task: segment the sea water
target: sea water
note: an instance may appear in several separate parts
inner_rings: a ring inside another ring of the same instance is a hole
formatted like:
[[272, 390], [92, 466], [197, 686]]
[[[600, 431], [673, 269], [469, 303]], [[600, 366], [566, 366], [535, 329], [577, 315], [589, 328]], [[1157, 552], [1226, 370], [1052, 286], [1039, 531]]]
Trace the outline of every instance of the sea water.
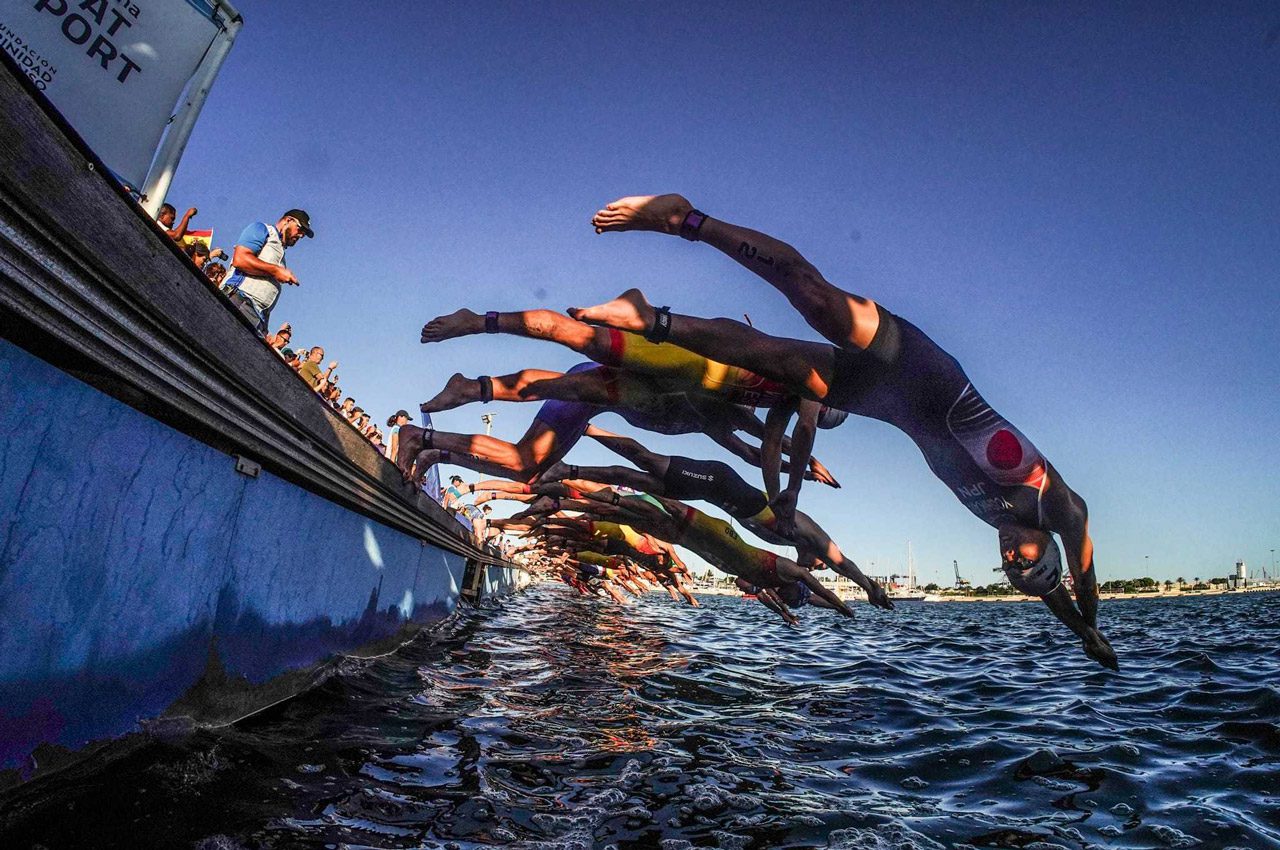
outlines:
[[389, 658], [349, 664], [325, 686], [232, 728], [148, 743], [122, 759], [38, 784], [0, 806], [0, 847], [170, 848], [774, 848], [1280, 848], [1280, 593], [1103, 602], [1099, 621], [1121, 657], [1122, 672], [1108, 672], [1085, 657], [1076, 641], [1038, 604], [916, 604], [885, 613], [861, 604], [853, 621], [808, 608], [799, 628], [788, 628], [757, 604], [733, 597], [704, 597], [698, 610], [654, 594], [624, 607], [580, 596], [562, 585], [541, 585], [487, 609], [468, 610]]

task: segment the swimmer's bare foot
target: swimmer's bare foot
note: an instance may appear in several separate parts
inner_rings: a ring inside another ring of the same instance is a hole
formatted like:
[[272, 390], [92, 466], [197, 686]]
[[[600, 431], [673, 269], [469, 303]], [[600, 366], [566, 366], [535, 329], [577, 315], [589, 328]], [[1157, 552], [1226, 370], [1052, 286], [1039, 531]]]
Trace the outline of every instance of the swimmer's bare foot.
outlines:
[[422, 448], [426, 429], [416, 426], [407, 424], [402, 426], [399, 432], [397, 456], [395, 460], [397, 466], [406, 480], [411, 480], [414, 460]]
[[423, 343], [439, 342], [458, 337], [483, 333], [485, 329], [485, 321], [483, 316], [463, 307], [453, 313], [436, 317], [423, 327], [420, 340]]
[[870, 586], [863, 586], [868, 596], [868, 602], [875, 607], [881, 608], [885, 610], [893, 610], [894, 606], [892, 601], [883, 587], [877, 583], [869, 580]]
[[670, 234], [678, 234], [680, 226], [688, 212], [694, 208], [688, 200], [677, 194], [651, 196], [628, 196], [614, 201], [595, 213], [591, 221], [597, 234], [609, 231], [652, 231]]
[[447, 382], [445, 388], [432, 398], [420, 405], [420, 410], [424, 413], [433, 413], [452, 409], [462, 405], [480, 400], [480, 391], [479, 382], [475, 379], [468, 378], [460, 373], [455, 373]]
[[625, 292], [617, 298], [594, 307], [582, 308], [569, 308], [567, 312], [571, 317], [588, 324], [599, 325], [642, 334], [650, 330], [653, 326], [655, 311], [639, 290], [633, 288]]
[[414, 469], [412, 479], [415, 484], [420, 486], [430, 468], [440, 462], [443, 455], [442, 450], [431, 449], [427, 449], [417, 453], [414, 463]]

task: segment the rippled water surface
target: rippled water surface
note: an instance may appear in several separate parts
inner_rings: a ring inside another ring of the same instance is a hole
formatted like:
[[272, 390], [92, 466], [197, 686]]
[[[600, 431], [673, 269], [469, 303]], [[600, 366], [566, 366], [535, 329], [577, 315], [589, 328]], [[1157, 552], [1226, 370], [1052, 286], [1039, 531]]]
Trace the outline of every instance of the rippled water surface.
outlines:
[[108, 767], [32, 787], [3, 804], [0, 847], [394, 848], [552, 847], [1129, 848], [1280, 848], [1280, 593], [1103, 603], [1101, 619], [1125, 666], [1119, 675], [1093, 665], [1039, 604], [903, 605], [887, 614], [862, 606], [852, 623], [811, 609], [797, 630], [771, 620], [762, 607], [729, 597], [707, 597], [698, 611], [654, 595], [625, 608], [585, 599], [560, 586], [540, 586], [488, 610], [467, 612], [391, 658], [356, 665], [318, 690], [229, 730], [152, 743]]

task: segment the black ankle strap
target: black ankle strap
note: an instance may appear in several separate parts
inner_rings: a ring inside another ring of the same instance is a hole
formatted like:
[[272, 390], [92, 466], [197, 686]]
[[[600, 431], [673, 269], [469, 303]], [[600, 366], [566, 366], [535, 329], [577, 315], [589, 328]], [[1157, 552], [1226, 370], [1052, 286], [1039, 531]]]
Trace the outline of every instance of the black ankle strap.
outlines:
[[493, 385], [491, 376], [481, 376], [477, 378], [480, 391], [480, 400], [485, 403], [493, 401]]
[[699, 241], [700, 237], [700, 229], [707, 217], [703, 212], [692, 208], [683, 219], [679, 229], [679, 235], [683, 238], [689, 241]]
[[668, 305], [655, 309], [654, 324], [645, 336], [648, 341], [655, 343], [663, 343], [670, 335], [672, 319]]
[[490, 311], [485, 314], [484, 320], [485, 326], [485, 333], [490, 334], [494, 334], [499, 333], [498, 318], [500, 314], [496, 311]]

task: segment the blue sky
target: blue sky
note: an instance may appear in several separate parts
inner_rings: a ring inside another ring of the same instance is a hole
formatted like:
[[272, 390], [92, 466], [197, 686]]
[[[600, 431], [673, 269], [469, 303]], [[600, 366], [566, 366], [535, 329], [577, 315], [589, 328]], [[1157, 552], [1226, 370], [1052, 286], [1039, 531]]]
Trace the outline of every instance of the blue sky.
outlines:
[[[741, 317], [774, 334], [816, 338], [778, 293], [710, 248], [652, 234], [595, 235], [587, 224], [594, 209], [620, 195], [678, 190], [711, 215], [763, 230], [793, 243], [833, 281], [914, 321], [959, 359], [988, 400], [1037, 444], [1090, 506], [1100, 577], [1225, 575], [1241, 556], [1257, 571], [1280, 545], [1280, 294], [1280, 156], [1280, 12], [1271, 4], [1022, 7], [1011, 4], [389, 4], [347, 5], [239, 0], [246, 24], [204, 111], [168, 199], [229, 246], [242, 225], [298, 205], [309, 210], [318, 235], [289, 254], [302, 286], [285, 292], [274, 317], [293, 321], [300, 344], [320, 343], [341, 362], [342, 385], [381, 417], [431, 396], [455, 370], [469, 375], [572, 366], [574, 354], [544, 343], [480, 337], [425, 348], [416, 341], [423, 321], [456, 308], [514, 309], [592, 304], [634, 285], [681, 312]], [[838, 492], [807, 485], [801, 502], [870, 573], [902, 571], [910, 540], [922, 577], [950, 581], [951, 560], [979, 583], [995, 580], [996, 538], [935, 479], [907, 437], [876, 421], [854, 420], [821, 435], [816, 451], [846, 485]], [[533, 417], [534, 405], [496, 405], [495, 435], [515, 440]], [[644, 438], [655, 449], [728, 459], [705, 438]], [[438, 416], [443, 430], [482, 431], [477, 405]], [[571, 458], [589, 464], [609, 457], [580, 445]]]

